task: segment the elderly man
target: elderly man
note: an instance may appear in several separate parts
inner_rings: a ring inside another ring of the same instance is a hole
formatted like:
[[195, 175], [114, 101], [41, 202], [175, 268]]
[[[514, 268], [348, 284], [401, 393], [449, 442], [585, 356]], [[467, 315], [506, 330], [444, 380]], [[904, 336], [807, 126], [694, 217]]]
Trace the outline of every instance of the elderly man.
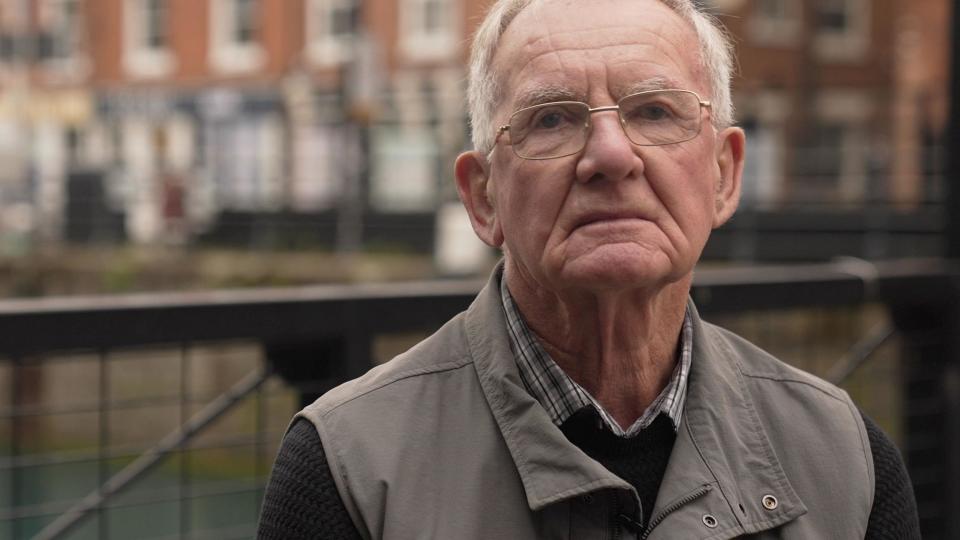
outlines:
[[783, 364], [738, 337], [701, 321], [689, 297], [693, 269], [711, 232], [730, 218], [737, 206], [744, 155], [744, 133], [732, 125], [729, 45], [722, 31], [689, 0], [499, 0], [490, 10], [473, 43], [469, 93], [475, 150], [459, 156], [455, 168], [458, 190], [479, 238], [504, 252], [504, 260], [469, 309], [407, 353], [332, 391], [301, 412], [287, 434], [266, 493], [260, 532], [263, 538], [628, 538], [673, 539], [749, 537], [811, 539], [918, 537], [915, 505], [901, 459], [887, 438], [861, 414], [844, 391]]

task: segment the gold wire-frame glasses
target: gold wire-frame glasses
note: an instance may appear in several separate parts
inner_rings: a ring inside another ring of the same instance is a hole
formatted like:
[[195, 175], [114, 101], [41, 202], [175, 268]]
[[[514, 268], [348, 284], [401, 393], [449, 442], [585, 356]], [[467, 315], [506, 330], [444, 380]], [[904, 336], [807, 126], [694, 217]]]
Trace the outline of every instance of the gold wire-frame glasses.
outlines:
[[662, 89], [634, 93], [621, 98], [616, 105], [591, 108], [587, 103], [573, 101], [565, 101], [545, 103], [519, 109], [510, 116], [509, 123], [498, 128], [494, 144], [507, 132], [514, 153], [522, 159], [539, 160], [560, 158], [579, 153], [585, 146], [591, 126], [590, 119], [595, 112], [617, 111], [621, 126], [630, 142], [639, 146], [655, 146], [679, 143], [695, 138], [700, 133], [702, 122], [701, 108], [711, 108], [711, 103], [702, 99], [693, 91], [677, 89]]

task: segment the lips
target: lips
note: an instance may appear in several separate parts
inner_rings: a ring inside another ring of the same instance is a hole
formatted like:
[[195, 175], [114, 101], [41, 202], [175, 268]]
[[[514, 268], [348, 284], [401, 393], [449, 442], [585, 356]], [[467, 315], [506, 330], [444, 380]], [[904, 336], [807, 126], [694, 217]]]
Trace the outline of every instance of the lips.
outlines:
[[644, 218], [635, 211], [603, 211], [599, 212], [593, 212], [587, 213], [581, 216], [574, 221], [573, 229], [597, 223], [621, 220], [638, 220]]

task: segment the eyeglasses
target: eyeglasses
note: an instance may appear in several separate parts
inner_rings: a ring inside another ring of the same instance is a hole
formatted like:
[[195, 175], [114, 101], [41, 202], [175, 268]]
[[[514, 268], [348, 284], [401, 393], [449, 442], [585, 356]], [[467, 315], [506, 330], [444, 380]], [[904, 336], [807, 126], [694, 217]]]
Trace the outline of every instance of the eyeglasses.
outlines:
[[545, 103], [520, 109], [512, 114], [508, 124], [498, 128], [494, 144], [504, 132], [509, 132], [509, 143], [518, 157], [531, 160], [540, 160], [564, 157], [578, 153], [585, 147], [590, 128], [590, 117], [595, 112], [617, 111], [621, 125], [628, 139], [634, 144], [640, 146], [654, 146], [672, 144], [687, 141], [697, 136], [701, 129], [701, 108], [711, 106], [710, 102], [704, 101], [693, 91], [673, 89], [665, 89], [635, 93], [624, 97], [616, 105], [591, 108], [586, 103], [570, 101]]

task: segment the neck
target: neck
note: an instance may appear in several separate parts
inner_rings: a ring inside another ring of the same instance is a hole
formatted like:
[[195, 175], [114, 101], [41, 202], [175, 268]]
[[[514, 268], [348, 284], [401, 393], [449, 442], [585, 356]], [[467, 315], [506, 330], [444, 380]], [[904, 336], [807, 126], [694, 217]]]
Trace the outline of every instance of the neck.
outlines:
[[692, 275], [688, 275], [676, 282], [652, 289], [633, 289], [621, 291], [567, 291], [557, 293], [538, 286], [520, 271], [507, 267], [505, 281], [526, 323], [552, 358], [572, 379], [589, 392], [622, 427], [626, 428], [637, 419], [668, 384], [677, 360], [677, 352]]

